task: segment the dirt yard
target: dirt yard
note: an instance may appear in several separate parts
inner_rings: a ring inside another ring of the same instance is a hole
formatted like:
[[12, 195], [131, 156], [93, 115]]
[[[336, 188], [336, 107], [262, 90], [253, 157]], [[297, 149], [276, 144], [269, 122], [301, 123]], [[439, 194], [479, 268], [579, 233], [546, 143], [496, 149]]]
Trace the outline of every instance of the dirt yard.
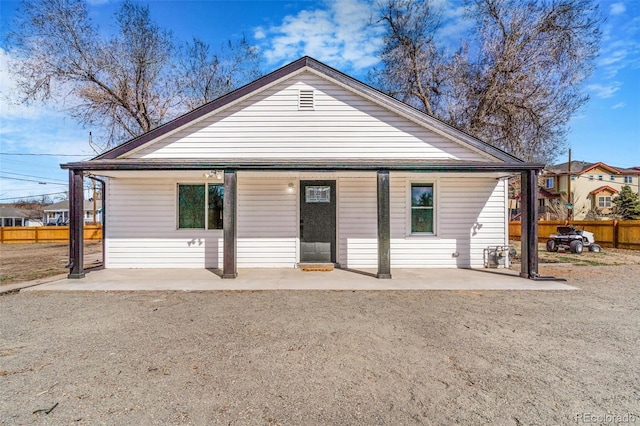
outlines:
[[[561, 249], [557, 252], [547, 252], [544, 244], [538, 244], [539, 260], [540, 264], [555, 263], [562, 263], [571, 264], [579, 266], [585, 266], [589, 265], [594, 266], [621, 265], [640, 265], [640, 250], [631, 250], [608, 248], [602, 248], [603, 251], [598, 253], [586, 251], [580, 254], [574, 254], [567, 250], [565, 251]], [[520, 241], [511, 241], [511, 246], [515, 248], [519, 255], [521, 252], [521, 245]]]
[[227, 425], [328, 424], [604, 424], [640, 422], [640, 265], [606, 266], [559, 266], [541, 265], [541, 273], [552, 275], [559, 269], [579, 291], [381, 291], [143, 292], [28, 292], [0, 296], [0, 424], [223, 424]]
[[[67, 273], [68, 271], [65, 267], [69, 259], [68, 252], [69, 248], [68, 244], [55, 244], [35, 243], [33, 244], [0, 244], [0, 285], [4, 285], [26, 281]], [[100, 257], [92, 255], [101, 253], [102, 247], [100, 241], [87, 241], [85, 245], [85, 267], [95, 266], [95, 260]]]

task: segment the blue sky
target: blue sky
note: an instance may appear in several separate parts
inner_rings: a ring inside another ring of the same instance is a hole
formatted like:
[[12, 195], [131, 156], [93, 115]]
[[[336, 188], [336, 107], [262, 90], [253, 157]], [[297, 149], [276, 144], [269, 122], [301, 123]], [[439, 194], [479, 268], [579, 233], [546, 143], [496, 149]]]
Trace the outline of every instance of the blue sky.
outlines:
[[[195, 35], [215, 46], [245, 35], [251, 43], [259, 47], [263, 62], [263, 72], [269, 72], [304, 55], [310, 56], [364, 81], [368, 68], [378, 64], [377, 50], [381, 47], [383, 29], [369, 23], [374, 10], [375, 0], [279, 1], [194, 1], [149, 0], [143, 3], [149, 4], [153, 18], [163, 27], [172, 30], [177, 38], [186, 41]], [[640, 0], [599, 0], [600, 8], [606, 19], [602, 28], [604, 35], [595, 73], [584, 85], [591, 99], [571, 120], [568, 140], [573, 159], [594, 162], [601, 161], [617, 167], [640, 166]], [[15, 88], [6, 67], [12, 55], [4, 43], [4, 35], [18, 2], [0, 0], [0, 26], [3, 36], [0, 42], [0, 202], [11, 202], [13, 198], [58, 193], [66, 190], [67, 174], [59, 168], [59, 163], [89, 158], [94, 155], [87, 142], [90, 128], [82, 128], [64, 114], [64, 104], [28, 106], [14, 104]], [[455, 41], [463, 36], [467, 27], [461, 21], [462, 10], [458, 0], [437, 0], [445, 5], [447, 21], [439, 36], [442, 41]], [[108, 0], [89, 0], [91, 17], [106, 32], [113, 26], [113, 14], [120, 3]], [[566, 161], [566, 152], [558, 155], [557, 162]], [[30, 154], [66, 154], [64, 156]]]

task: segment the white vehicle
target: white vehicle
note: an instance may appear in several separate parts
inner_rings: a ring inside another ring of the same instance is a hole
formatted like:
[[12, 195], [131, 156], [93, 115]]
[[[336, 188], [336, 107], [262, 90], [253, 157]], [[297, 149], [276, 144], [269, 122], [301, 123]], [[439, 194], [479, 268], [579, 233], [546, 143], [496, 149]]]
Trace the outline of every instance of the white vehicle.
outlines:
[[573, 253], [580, 254], [586, 248], [590, 251], [595, 252], [599, 252], [602, 250], [601, 246], [595, 243], [594, 237], [593, 233], [582, 230], [578, 230], [571, 226], [559, 226], [556, 233], [551, 234], [548, 241], [546, 243], [546, 250], [550, 252], [557, 252], [559, 248], [568, 249]]

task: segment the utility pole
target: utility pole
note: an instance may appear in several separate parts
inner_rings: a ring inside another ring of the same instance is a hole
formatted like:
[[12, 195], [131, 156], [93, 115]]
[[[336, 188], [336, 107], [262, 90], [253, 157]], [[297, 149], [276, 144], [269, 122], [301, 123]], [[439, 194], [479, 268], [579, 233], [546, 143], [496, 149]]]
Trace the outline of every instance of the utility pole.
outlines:
[[572, 201], [571, 184], [571, 173], [572, 153], [570, 148], [568, 151], [568, 175], [567, 198], [568, 202], [567, 209], [567, 221], [570, 221], [572, 217], [573, 207]]

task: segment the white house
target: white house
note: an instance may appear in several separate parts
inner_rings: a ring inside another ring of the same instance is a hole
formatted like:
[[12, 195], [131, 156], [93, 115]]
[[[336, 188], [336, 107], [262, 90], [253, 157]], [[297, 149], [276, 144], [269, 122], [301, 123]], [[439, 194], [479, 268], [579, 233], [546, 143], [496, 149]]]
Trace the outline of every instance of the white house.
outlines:
[[[293, 268], [303, 262], [325, 262], [348, 268], [377, 268], [379, 278], [391, 278], [391, 268], [482, 268], [484, 248], [508, 244], [507, 176], [514, 173], [523, 174], [525, 206], [535, 216], [535, 175], [542, 165], [529, 164], [447, 125], [309, 57], [304, 57], [204, 106], [88, 161], [62, 165], [70, 171], [72, 278], [82, 278], [82, 177], [88, 173], [105, 178], [105, 268], [220, 268], [223, 278], [234, 278], [242, 268]], [[533, 279], [537, 275], [536, 220], [523, 220], [525, 248], [522, 275]]]
[[[59, 202], [49, 205], [44, 208], [44, 223], [47, 224], [59, 225], [68, 223], [69, 219], [69, 200], [64, 200]], [[97, 199], [94, 205], [93, 200], [84, 200], [83, 214], [85, 223], [92, 223], [96, 222], [100, 223], [102, 219], [102, 201]], [[94, 207], [95, 209], [95, 219], [94, 216]]]

